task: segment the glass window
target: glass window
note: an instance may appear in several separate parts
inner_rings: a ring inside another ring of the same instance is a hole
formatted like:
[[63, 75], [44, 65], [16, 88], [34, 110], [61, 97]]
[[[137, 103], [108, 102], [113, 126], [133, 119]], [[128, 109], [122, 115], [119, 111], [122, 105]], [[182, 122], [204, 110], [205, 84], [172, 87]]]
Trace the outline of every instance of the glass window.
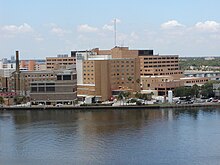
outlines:
[[45, 88], [43, 87], [39, 87], [38, 90], [40, 92], [45, 92]]
[[61, 75], [57, 75], [57, 80], [62, 80], [62, 76]]
[[71, 80], [71, 75], [63, 75], [63, 80]]

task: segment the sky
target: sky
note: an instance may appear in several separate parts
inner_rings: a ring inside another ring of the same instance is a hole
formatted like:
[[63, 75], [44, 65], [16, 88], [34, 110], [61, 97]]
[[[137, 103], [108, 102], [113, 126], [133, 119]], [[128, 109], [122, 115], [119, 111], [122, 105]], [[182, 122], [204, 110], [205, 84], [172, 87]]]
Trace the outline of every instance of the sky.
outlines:
[[20, 59], [43, 59], [61, 54], [69, 54], [73, 50], [89, 50], [97, 47], [101, 49], [110, 49], [114, 47], [114, 20], [116, 20], [117, 34], [117, 46], [127, 46], [131, 49], [153, 49], [156, 54], [177, 54], [183, 57], [194, 56], [220, 56], [220, 14], [219, 10], [220, 0], [131, 0], [127, 1], [111, 0], [79, 0], [81, 1], [72, 0], [0, 0], [0, 58], [9, 58], [14, 55], [16, 50], [20, 50]]

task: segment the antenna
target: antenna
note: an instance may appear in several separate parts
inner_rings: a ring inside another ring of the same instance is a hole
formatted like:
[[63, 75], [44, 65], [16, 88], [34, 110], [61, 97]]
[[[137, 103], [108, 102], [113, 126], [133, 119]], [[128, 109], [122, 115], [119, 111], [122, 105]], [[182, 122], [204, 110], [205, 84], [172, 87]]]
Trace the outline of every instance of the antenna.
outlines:
[[116, 25], [117, 21], [116, 23], [116, 17], [114, 20], [114, 45], [117, 46], [116, 43], [117, 45], [117, 36]]

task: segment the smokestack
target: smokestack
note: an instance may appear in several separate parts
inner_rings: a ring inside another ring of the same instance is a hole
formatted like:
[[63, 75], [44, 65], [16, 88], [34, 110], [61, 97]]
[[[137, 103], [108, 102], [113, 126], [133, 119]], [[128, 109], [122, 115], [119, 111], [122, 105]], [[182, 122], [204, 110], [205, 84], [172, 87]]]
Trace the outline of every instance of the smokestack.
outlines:
[[20, 71], [19, 62], [19, 51], [16, 51], [16, 72], [18, 73]]
[[16, 51], [16, 65], [15, 80], [15, 90], [18, 95], [20, 92], [20, 74], [19, 59], [19, 51]]

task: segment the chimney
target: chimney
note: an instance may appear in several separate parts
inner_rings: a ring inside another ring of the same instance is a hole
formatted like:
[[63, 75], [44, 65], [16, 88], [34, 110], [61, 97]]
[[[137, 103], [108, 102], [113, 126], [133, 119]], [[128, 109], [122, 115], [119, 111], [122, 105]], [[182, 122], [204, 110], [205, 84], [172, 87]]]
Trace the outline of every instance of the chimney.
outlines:
[[18, 73], [20, 71], [19, 62], [19, 51], [16, 51], [16, 72]]
[[15, 80], [15, 90], [18, 95], [20, 91], [20, 74], [19, 59], [19, 51], [16, 51], [16, 65]]

